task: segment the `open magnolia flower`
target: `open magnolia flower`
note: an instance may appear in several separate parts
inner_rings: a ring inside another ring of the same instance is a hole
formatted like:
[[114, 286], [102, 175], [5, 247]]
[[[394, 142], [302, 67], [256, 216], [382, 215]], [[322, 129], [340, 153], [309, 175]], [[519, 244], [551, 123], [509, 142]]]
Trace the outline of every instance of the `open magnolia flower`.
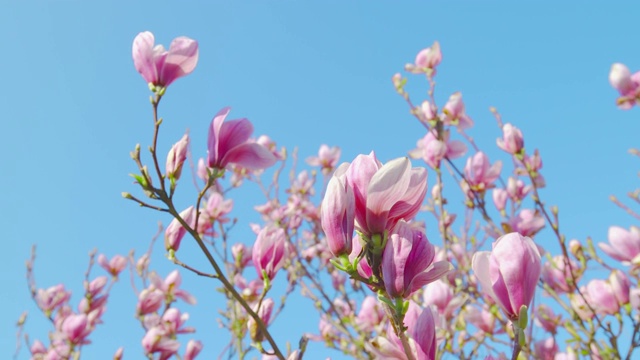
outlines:
[[189, 74], [195, 69], [198, 59], [198, 43], [194, 40], [187, 37], [179, 37], [173, 40], [168, 51], [161, 45], [155, 45], [155, 40], [154, 35], [149, 31], [138, 33], [133, 43], [132, 52], [135, 68], [149, 84], [156, 86], [165, 87], [169, 86], [172, 82], [181, 77]]

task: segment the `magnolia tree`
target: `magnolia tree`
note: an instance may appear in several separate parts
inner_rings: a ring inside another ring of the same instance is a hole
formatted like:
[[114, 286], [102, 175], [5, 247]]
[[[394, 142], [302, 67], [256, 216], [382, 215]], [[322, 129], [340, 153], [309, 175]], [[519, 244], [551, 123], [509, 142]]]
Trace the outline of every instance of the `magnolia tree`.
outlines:
[[[165, 154], [158, 151], [157, 144], [162, 121], [159, 106], [174, 80], [192, 73], [198, 61], [198, 42], [185, 37], [175, 38], [167, 51], [150, 32], [140, 33], [133, 42], [133, 64], [150, 88], [154, 138], [145, 157], [139, 144], [130, 155], [140, 171], [133, 175], [138, 189], [122, 196], [147, 209], [173, 218], [163, 233], [167, 257], [177, 268], [164, 277], [149, 268], [151, 250], [141, 256], [91, 256], [84, 283], [85, 295], [75, 305], [63, 283], [46, 289], [38, 288], [33, 277], [34, 256], [27, 264], [29, 286], [33, 299], [52, 326], [48, 339], [27, 339], [27, 345], [33, 359], [77, 359], [103, 320], [110, 290], [128, 267], [143, 285], [131, 307], [141, 325], [139, 349], [126, 349], [137, 358], [141, 352], [149, 359], [194, 359], [203, 347], [181, 306], [196, 301], [181, 285], [181, 276], [203, 276], [218, 286], [227, 306], [221, 309], [221, 322], [229, 331], [229, 346], [217, 348], [223, 357], [285, 359], [317, 358], [305, 348], [312, 340], [356, 359], [399, 359], [474, 358], [487, 353], [486, 359], [575, 359], [587, 355], [594, 359], [633, 358], [640, 341], [640, 289], [638, 283], [640, 264], [640, 228], [609, 227], [608, 243], [593, 244], [590, 239], [568, 241], [559, 224], [557, 207], [548, 207], [539, 190], [545, 186], [540, 152], [524, 141], [523, 133], [513, 124], [503, 122], [497, 110], [491, 109], [502, 132], [495, 144], [504, 151], [502, 160], [490, 160], [469, 135], [474, 124], [458, 91], [442, 107], [435, 103], [435, 75], [442, 58], [438, 42], [418, 53], [413, 64], [405, 65], [407, 75], [395, 74], [391, 82], [425, 132], [415, 149], [400, 149], [397, 158], [382, 163], [373, 151], [340, 164], [340, 148], [324, 145], [305, 162], [314, 170], [292, 170], [292, 177], [281, 176], [286, 163], [297, 158], [266, 136], [252, 138], [253, 126], [248, 119], [229, 120], [230, 108], [219, 110], [208, 128], [207, 153], [191, 148], [189, 135], [185, 135]], [[246, 182], [256, 182], [263, 187], [266, 200], [254, 205], [264, 222], [254, 225], [255, 241], [251, 247], [235, 241], [228, 225], [235, 195]], [[281, 314], [288, 296], [296, 291], [309, 298], [308, 307], [320, 315], [316, 334], [290, 334], [287, 344], [276, 343], [269, 326]], [[640, 103], [640, 71], [632, 75], [624, 64], [613, 64], [609, 82], [620, 94], [616, 105], [627, 110]], [[195, 241], [210, 267], [194, 268], [192, 259], [179, 256], [182, 241]], [[427, 99], [416, 105], [404, 87], [410, 77], [425, 79]], [[554, 254], [541, 246], [535, 234], [549, 226], [560, 251]], [[173, 200], [195, 184], [197, 193], [187, 209], [176, 208]], [[194, 182], [185, 181], [184, 162], [190, 157], [198, 158]], [[260, 178], [269, 167], [275, 167], [271, 183], [265, 185]], [[601, 280], [590, 269], [607, 268], [609, 276]], [[438, 228], [425, 229], [424, 218], [433, 216]], [[640, 216], [616, 199], [615, 203], [639, 220]], [[92, 267], [95, 261], [106, 273], [95, 277]], [[628, 194], [633, 201], [640, 202], [640, 189]], [[284, 291], [276, 291], [275, 282], [285, 283]], [[121, 347], [112, 358], [124, 358]], [[25, 316], [18, 322], [22, 333]]]

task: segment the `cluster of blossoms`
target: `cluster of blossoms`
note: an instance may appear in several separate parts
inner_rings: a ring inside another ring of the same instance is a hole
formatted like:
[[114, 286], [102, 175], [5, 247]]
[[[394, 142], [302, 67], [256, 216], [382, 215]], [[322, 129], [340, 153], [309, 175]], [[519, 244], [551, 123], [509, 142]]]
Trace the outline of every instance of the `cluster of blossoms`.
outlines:
[[[158, 354], [161, 359], [166, 359], [177, 354], [181, 344], [176, 339], [179, 334], [193, 333], [195, 328], [184, 326], [189, 317], [188, 313], [183, 313], [177, 308], [171, 306], [179, 299], [193, 306], [196, 302], [194, 297], [184, 290], [180, 289], [181, 277], [178, 271], [173, 271], [163, 280], [154, 271], [149, 274], [150, 285], [139, 293], [136, 308], [137, 317], [146, 333], [142, 339], [142, 345], [145, 355], [150, 356]], [[203, 345], [200, 341], [190, 340], [187, 344], [186, 351], [182, 359], [194, 359], [201, 350]], [[142, 273], [146, 265], [142, 259], [143, 264], [138, 265], [138, 270]]]
[[[429, 98], [415, 107], [405, 89], [408, 80], [397, 73], [392, 79], [395, 89], [411, 107], [411, 112], [427, 131], [408, 156], [424, 161], [428, 168], [414, 167], [406, 156], [382, 163], [373, 152], [339, 165], [341, 148], [322, 145], [317, 155], [306, 159], [307, 164], [320, 170], [291, 170], [285, 201], [279, 199], [277, 179], [287, 159], [287, 151], [265, 135], [252, 139], [253, 126], [248, 119], [227, 120], [231, 108], [225, 107], [212, 118], [208, 131], [206, 156], [198, 160], [197, 202], [178, 213], [172, 201], [190, 151], [190, 136], [185, 134], [168, 150], [164, 170], [159, 165], [155, 138], [151, 151], [156, 172], [141, 163], [139, 147], [131, 154], [141, 173], [133, 176], [149, 199], [163, 203], [161, 208], [125, 194], [140, 205], [169, 213], [174, 217], [164, 231], [164, 246], [171, 261], [199, 275], [217, 279], [228, 301], [220, 322], [233, 337], [224, 351], [243, 358], [252, 347], [259, 350], [263, 359], [300, 360], [304, 354], [307, 340], [315, 340], [357, 358], [431, 360], [448, 353], [463, 357], [478, 357], [478, 348], [493, 352], [486, 359], [507, 358], [488, 343], [505, 344], [500, 335], [513, 339], [513, 360], [520, 354], [542, 359], [577, 359], [579, 354], [589, 352], [594, 359], [622, 358], [616, 342], [623, 330], [622, 316], [627, 314], [635, 329], [628, 357], [640, 343], [639, 309], [640, 231], [635, 225], [628, 230], [613, 225], [608, 232], [609, 243], [597, 244], [605, 254], [631, 269], [627, 272], [603, 262], [590, 240], [585, 247], [578, 239], [566, 242], [559, 229], [557, 208], [544, 206], [538, 191], [546, 186], [539, 151], [527, 152], [522, 131], [511, 123], [503, 123], [498, 113], [493, 110], [502, 134], [495, 144], [513, 160], [513, 171], [503, 179], [503, 161], [491, 161], [466, 133], [475, 124], [465, 107], [461, 92], [452, 93], [440, 111], [436, 103], [434, 77], [442, 60], [439, 42], [423, 50], [404, 69], [412, 74], [425, 76], [430, 85]], [[34, 300], [53, 326], [48, 347], [37, 339], [29, 346], [34, 359], [75, 359], [104, 315], [110, 288], [129, 261], [120, 255], [108, 259], [101, 254], [96, 262], [110, 275], [85, 280], [85, 294], [75, 312], [69, 304], [71, 293], [62, 285], [36, 290], [29, 264], [30, 283]], [[175, 269], [164, 279], [149, 269], [149, 252], [136, 261], [136, 269], [145, 286], [138, 294], [135, 315], [144, 331], [141, 342], [143, 354], [150, 359], [194, 359], [204, 347], [200, 341], [189, 340], [181, 356], [179, 338], [196, 330], [186, 324], [190, 316], [177, 307], [179, 300], [194, 306], [196, 299], [181, 287], [181, 274]], [[199, 55], [197, 41], [185, 37], [175, 38], [168, 50], [156, 43], [153, 34], [144, 31], [135, 38], [132, 50], [134, 65], [152, 90], [156, 132], [161, 123], [157, 117], [158, 104], [171, 83], [195, 70]], [[264, 224], [251, 224], [256, 238], [252, 245], [227, 242], [234, 202], [226, 194], [247, 180], [259, 183], [262, 172], [280, 161], [283, 166], [275, 171], [273, 187], [262, 187], [267, 201], [255, 207]], [[315, 305], [319, 315], [319, 334], [304, 334], [298, 349], [281, 352], [268, 328], [285, 307], [285, 300], [296, 288]], [[616, 103], [624, 110], [640, 103], [640, 72], [632, 75], [625, 65], [613, 64], [609, 82], [621, 94]], [[178, 259], [181, 243], [187, 234], [195, 240], [214, 269], [213, 275], [196, 269]], [[451, 212], [441, 176], [447, 169], [457, 183], [465, 209], [465, 221], [459, 234], [452, 227], [458, 214]], [[555, 231], [562, 255], [550, 255], [534, 239], [547, 224]], [[415, 218], [421, 210], [435, 216], [443, 247], [436, 247], [427, 237], [425, 224]], [[278, 272], [286, 272], [287, 291], [278, 304], [271, 292]], [[587, 277], [587, 269], [595, 262], [609, 270], [607, 279]], [[454, 129], [475, 151], [460, 168], [452, 161], [468, 153], [467, 143], [453, 139]], [[552, 297], [560, 306], [539, 304], [529, 311], [538, 288], [545, 298]], [[321, 173], [325, 187], [320, 206], [316, 204], [316, 176]], [[565, 352], [561, 352], [557, 335], [565, 327], [571, 337]], [[544, 331], [543, 338], [528, 331], [530, 312], [536, 326]], [[436, 183], [429, 192], [427, 182], [428, 171], [435, 171]], [[618, 318], [618, 330], [603, 320], [609, 315]], [[489, 192], [500, 219], [487, 206]], [[124, 351], [120, 347], [113, 358], [120, 360]], [[231, 187], [223, 187], [226, 173]], [[481, 250], [492, 240], [490, 252]], [[609, 344], [595, 337], [609, 337]]]
[[[82, 347], [91, 343], [89, 339], [90, 335], [102, 321], [105, 312], [110, 289], [127, 263], [126, 259], [118, 255], [109, 260], [102, 254], [98, 257], [98, 262], [111, 276], [111, 283], [107, 276], [99, 276], [90, 281], [86, 279], [84, 283], [85, 292], [75, 312], [70, 304], [71, 292], [66, 290], [64, 285], [60, 284], [44, 289], [37, 289], [33, 275], [33, 259], [28, 262], [28, 276], [33, 297], [38, 307], [53, 324], [53, 331], [49, 334], [50, 346], [46, 345], [37, 339], [31, 344], [30, 348], [32, 359], [48, 359], [52, 360], [72, 358], [79, 355]], [[122, 349], [118, 349], [115, 355], [122, 354]], [[90, 261], [93, 262], [93, 254]]]

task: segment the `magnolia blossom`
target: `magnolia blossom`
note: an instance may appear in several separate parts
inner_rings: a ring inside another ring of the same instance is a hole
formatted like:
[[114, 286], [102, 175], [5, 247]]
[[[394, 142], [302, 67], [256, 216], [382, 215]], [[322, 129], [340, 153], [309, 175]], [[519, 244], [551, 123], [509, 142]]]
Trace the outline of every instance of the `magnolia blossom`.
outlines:
[[586, 289], [590, 300], [589, 303], [598, 313], [612, 315], [619, 313], [620, 307], [613, 290], [611, 286], [606, 280], [595, 279], [588, 282]]
[[326, 175], [331, 173], [335, 168], [339, 160], [341, 154], [341, 150], [338, 146], [330, 147], [326, 144], [322, 144], [319, 149], [318, 156], [312, 156], [307, 158], [306, 161], [310, 166], [316, 166], [321, 167], [322, 173]]
[[[165, 231], [165, 248], [168, 250], [178, 251], [180, 244], [182, 239], [186, 233], [186, 230], [177, 219], [174, 218]], [[192, 206], [182, 211], [179, 215], [188, 225], [193, 226], [195, 221], [195, 216], [196, 212], [193, 206]]]
[[495, 188], [492, 192], [492, 197], [494, 204], [499, 211], [503, 211], [505, 209], [507, 201], [509, 196], [508, 192], [504, 189], [499, 188]]
[[456, 93], [452, 94], [443, 109], [443, 121], [446, 125], [450, 125], [457, 126], [462, 129], [469, 128], [473, 126], [473, 121], [467, 114], [466, 116], [464, 101], [463, 103], [461, 91]]
[[434, 131], [429, 131], [424, 137], [417, 141], [417, 147], [409, 152], [409, 157], [416, 159], [422, 159], [432, 168], [436, 168], [440, 166], [440, 162], [446, 157], [450, 159], [458, 158], [466, 153], [467, 149], [465, 144], [460, 141], [454, 140], [449, 141], [449, 131], [443, 131], [442, 140], [439, 141]]
[[406, 70], [416, 74], [426, 73], [432, 76], [435, 75], [436, 68], [440, 63], [442, 59], [442, 54], [440, 48], [439, 42], [435, 41], [432, 46], [424, 49], [419, 52], [416, 57], [414, 64], [407, 64], [405, 67]]
[[465, 178], [471, 189], [477, 191], [483, 191], [494, 187], [493, 183], [499, 177], [502, 166], [502, 161], [497, 161], [492, 165], [491, 165], [487, 156], [482, 151], [467, 159], [464, 169]]
[[620, 261], [626, 265], [633, 264], [635, 265], [640, 264], [640, 228], [632, 226], [629, 231], [617, 226], [613, 226], [609, 228], [608, 236], [609, 244], [603, 243], [598, 244], [601, 249], [608, 255], [614, 259]]
[[[434, 317], [429, 308], [422, 310], [411, 301], [405, 319], [405, 323], [409, 345], [414, 359], [419, 360], [435, 360], [437, 346]], [[389, 325], [386, 336], [379, 336], [373, 340], [377, 347], [367, 346], [368, 350], [376, 355], [375, 359], [386, 359], [407, 360], [407, 356], [405, 352], [401, 341]]]
[[521, 152], [524, 145], [524, 141], [522, 133], [518, 128], [509, 123], [503, 125], [502, 129], [503, 131], [503, 137], [497, 139], [497, 146], [508, 153], [512, 154], [517, 154]]
[[412, 168], [408, 158], [401, 158], [390, 161], [382, 166], [372, 152], [370, 155], [359, 155], [348, 167], [346, 171], [347, 186], [353, 189], [355, 200], [355, 210], [356, 228], [366, 236], [377, 234], [383, 234], [385, 230], [391, 230], [400, 219], [409, 220], [416, 215], [426, 194], [427, 186], [426, 180], [427, 173], [425, 168]]
[[355, 199], [353, 189], [347, 184], [345, 175], [339, 176], [334, 175], [328, 183], [326, 192], [321, 207], [321, 219], [322, 227], [326, 236], [330, 251], [336, 256], [350, 253], [352, 249], [352, 238], [354, 229], [355, 213]]
[[496, 316], [489, 311], [485, 305], [481, 308], [474, 306], [469, 306], [465, 307], [464, 317], [466, 321], [467, 321], [483, 332], [489, 334], [493, 334], [497, 331], [495, 331]]
[[188, 150], [189, 142], [189, 137], [186, 133], [178, 142], [173, 145], [169, 152], [167, 156], [165, 171], [166, 176], [171, 179], [178, 180], [181, 174], [183, 164], [186, 159]]
[[407, 298], [427, 284], [435, 281], [445, 275], [450, 269], [450, 264], [446, 261], [434, 262], [435, 254], [434, 246], [430, 243], [422, 231], [412, 229], [407, 222], [401, 219], [393, 230], [386, 245], [382, 258], [382, 271], [385, 287], [389, 296]]
[[614, 63], [611, 68], [609, 76], [610, 85], [618, 91], [621, 96], [616, 101], [619, 108], [626, 110], [631, 108], [636, 104], [640, 103], [640, 71], [635, 73], [632, 75], [629, 69], [624, 64], [618, 63]]
[[186, 360], [193, 360], [199, 354], [203, 347], [203, 345], [201, 341], [195, 340], [189, 340], [186, 347], [186, 351], [183, 359]]
[[554, 360], [556, 354], [559, 350], [557, 345], [553, 337], [549, 337], [549, 338], [535, 342], [534, 345], [534, 352], [537, 359], [544, 360]]
[[283, 266], [286, 253], [286, 235], [283, 229], [272, 226], [267, 226], [260, 231], [254, 244], [252, 251], [252, 260], [259, 277], [263, 280], [265, 275], [269, 280], [273, 280], [277, 271]]
[[277, 159], [269, 149], [255, 142], [248, 141], [253, 131], [253, 126], [250, 121], [246, 119], [242, 119], [226, 121], [225, 120], [231, 109], [229, 107], [225, 107], [216, 114], [211, 123], [208, 136], [208, 166], [211, 168], [223, 169], [229, 164], [235, 164], [247, 169], [254, 170], [264, 169], [273, 165]]
[[116, 278], [122, 270], [126, 267], [127, 263], [127, 259], [120, 255], [116, 255], [112, 258], [109, 261], [103, 253], [98, 256], [98, 264], [110, 274]]
[[532, 240], [517, 233], [510, 233], [500, 237], [493, 243], [491, 252], [485, 251], [478, 252], [473, 256], [472, 265], [475, 274], [482, 286], [483, 291], [494, 300], [511, 320], [517, 320], [521, 306], [529, 306], [534, 295], [537, 283], [541, 273], [541, 257], [537, 247]]
[[138, 34], [134, 40], [133, 45], [132, 52], [135, 68], [147, 82], [156, 86], [167, 87], [174, 81], [179, 78], [189, 74], [195, 69], [198, 59], [198, 44], [196, 41], [186, 37], [179, 37], [173, 40], [168, 51], [161, 45], [155, 45], [154, 35], [147, 31]]
[[556, 330], [562, 322], [562, 315], [556, 315], [551, 308], [543, 304], [540, 304], [534, 313], [534, 320], [535, 324], [549, 332], [556, 335]]
[[382, 323], [385, 318], [385, 312], [383, 307], [374, 296], [366, 296], [362, 302], [361, 309], [356, 318], [356, 322], [360, 328], [364, 330], [369, 332], [374, 331], [376, 327]]
[[[580, 279], [581, 274], [579, 265], [572, 260], [569, 260], [570, 267], [566, 264], [564, 256], [558, 254], [549, 261], [545, 262], [541, 274], [543, 281], [554, 291], [558, 294], [567, 293], [573, 290], [572, 282], [574, 277], [576, 282]], [[571, 274], [571, 269], [573, 270], [574, 274]]]
[[541, 214], [536, 211], [532, 209], [523, 209], [515, 216], [509, 219], [508, 223], [511, 228], [511, 231], [517, 232], [524, 236], [532, 236], [534, 235], [545, 226], [545, 221]]

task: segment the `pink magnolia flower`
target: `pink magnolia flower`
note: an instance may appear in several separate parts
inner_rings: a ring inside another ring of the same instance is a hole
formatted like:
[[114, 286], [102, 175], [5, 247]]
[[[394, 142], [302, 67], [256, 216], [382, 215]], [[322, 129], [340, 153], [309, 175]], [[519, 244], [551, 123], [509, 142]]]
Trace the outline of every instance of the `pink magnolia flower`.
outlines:
[[186, 133], [179, 141], [172, 146], [167, 156], [165, 171], [166, 176], [170, 179], [179, 180], [181, 173], [183, 164], [186, 159], [188, 150], [189, 142], [189, 137]]
[[139, 33], [134, 40], [133, 45], [132, 52], [135, 68], [147, 82], [156, 86], [165, 87], [169, 86], [172, 82], [181, 77], [189, 74], [195, 69], [198, 59], [198, 44], [196, 41], [186, 37], [179, 37], [173, 40], [168, 51], [161, 45], [154, 46], [155, 41], [153, 33], [147, 31]]
[[374, 331], [376, 327], [382, 323], [385, 318], [385, 312], [382, 306], [375, 297], [371, 296], [366, 296], [362, 303], [360, 311], [357, 316], [356, 322], [360, 328], [364, 330], [369, 332]]
[[599, 247], [608, 255], [614, 259], [623, 262], [621, 263], [627, 265], [631, 264], [635, 265], [640, 264], [640, 228], [632, 226], [629, 231], [617, 226], [613, 226], [609, 228], [608, 235], [609, 244], [603, 243], [598, 243]]
[[580, 292], [584, 295], [582, 296], [576, 293], [569, 294], [570, 302], [571, 307], [575, 310], [577, 314], [580, 318], [584, 320], [588, 320], [592, 319], [595, 315], [585, 301], [586, 300], [590, 304], [592, 304], [587, 288], [584, 286], [580, 287]]
[[331, 252], [336, 256], [350, 253], [352, 249], [352, 238], [354, 229], [355, 213], [355, 199], [353, 189], [347, 184], [345, 175], [337, 176], [334, 175], [328, 183], [326, 192], [321, 207], [321, 222], [323, 230], [326, 236], [328, 245]]
[[160, 359], [167, 359], [176, 354], [180, 347], [180, 343], [170, 337], [166, 330], [158, 326], [156, 326], [149, 329], [142, 340], [142, 344], [145, 354], [161, 353]]
[[186, 347], [186, 351], [184, 356], [184, 360], [193, 360], [199, 354], [203, 347], [203, 345], [201, 341], [193, 340], [189, 340]]
[[[419, 310], [415, 303], [411, 302], [405, 319], [405, 323], [407, 327], [407, 333], [409, 340], [409, 346], [412, 351], [412, 354], [416, 360], [435, 360], [437, 345], [434, 317], [429, 308], [423, 310], [416, 316]], [[373, 354], [377, 355], [376, 359], [386, 359], [407, 360], [407, 356], [403, 348], [401, 341], [389, 326], [386, 337], [378, 336], [374, 341], [378, 347], [367, 347]]]
[[146, 315], [154, 312], [158, 310], [162, 305], [164, 299], [164, 295], [162, 291], [154, 287], [150, 287], [142, 290], [138, 297], [138, 302], [136, 307], [138, 315]]
[[[564, 256], [559, 255], [554, 257], [549, 261], [545, 262], [541, 274], [543, 281], [558, 294], [572, 292], [573, 288], [570, 284], [572, 277], [569, 266], [566, 265]], [[579, 265], [572, 260], [570, 260], [571, 269], [573, 269], [576, 282], [580, 279], [581, 274]]]
[[473, 122], [471, 118], [465, 113], [465, 106], [463, 101], [461, 92], [456, 92], [450, 96], [448, 101], [443, 109], [443, 121], [445, 125], [450, 125], [457, 126], [462, 129], [469, 128], [473, 126]]
[[[267, 298], [261, 303], [259, 308], [255, 308], [253, 309], [261, 319], [265, 326], [269, 325], [271, 318], [272, 311], [274, 306], [274, 302], [271, 298]], [[264, 336], [253, 317], [249, 317], [247, 324], [249, 331], [251, 339], [257, 342], [262, 341]]]
[[425, 100], [421, 105], [420, 107], [416, 109], [420, 118], [423, 122], [426, 122], [434, 120], [438, 118], [437, 109], [436, 105], [431, 103], [430, 102]]
[[231, 247], [231, 251], [232, 255], [235, 260], [235, 265], [240, 269], [242, 269], [248, 265], [252, 260], [252, 248], [247, 247], [244, 243], [236, 243]]
[[[165, 248], [168, 250], [178, 251], [182, 239], [186, 233], [186, 229], [182, 226], [178, 220], [174, 218], [166, 229], [165, 232]], [[184, 221], [192, 227], [194, 225], [196, 212], [193, 206], [190, 207], [182, 211], [179, 215]]]
[[233, 163], [249, 170], [255, 170], [267, 168], [273, 165], [277, 159], [268, 149], [261, 145], [254, 142], [248, 141], [253, 131], [253, 126], [249, 120], [243, 119], [224, 121], [232, 108], [225, 107], [216, 114], [211, 123], [208, 136], [208, 166], [212, 168], [223, 169], [229, 164]]
[[255, 142], [260, 145], [264, 146], [266, 148], [273, 154], [275, 158], [279, 160], [283, 160], [285, 157], [285, 149], [278, 150], [276, 142], [266, 135], [262, 135], [257, 138]]
[[178, 334], [191, 333], [195, 332], [195, 329], [192, 327], [183, 327], [184, 323], [189, 319], [188, 313], [181, 313], [179, 309], [172, 307], [165, 311], [161, 318], [163, 327], [166, 331], [169, 336], [174, 336]]
[[425, 306], [433, 305], [437, 309], [438, 313], [445, 316], [445, 318], [449, 318], [453, 314], [454, 310], [460, 309], [463, 299], [460, 297], [454, 298], [453, 288], [441, 279], [434, 282], [427, 284], [424, 290], [423, 297], [423, 301]]
[[120, 255], [116, 255], [109, 260], [108, 260], [104, 254], [100, 254], [98, 257], [98, 264], [110, 274], [114, 277], [117, 277], [122, 270], [126, 267], [127, 263], [127, 259]]
[[512, 321], [517, 319], [522, 306], [529, 306], [534, 295], [537, 283], [541, 273], [541, 257], [537, 247], [532, 240], [517, 233], [510, 233], [500, 237], [493, 243], [491, 252], [485, 251], [480, 251], [473, 255], [472, 266], [474, 273], [481, 284], [483, 291], [495, 301]]
[[532, 185], [525, 185], [521, 179], [517, 179], [513, 177], [509, 177], [507, 184], [506, 190], [509, 196], [513, 201], [517, 202], [521, 202], [532, 189]]
[[504, 189], [499, 188], [495, 188], [492, 193], [492, 197], [494, 204], [499, 211], [503, 211], [505, 209], [507, 200], [508, 198], [508, 194], [506, 190]]
[[492, 334], [496, 333], [495, 329], [496, 317], [487, 309], [486, 305], [481, 308], [474, 306], [466, 306], [464, 316], [465, 320], [472, 324], [477, 328], [487, 334]]
[[502, 166], [502, 161], [497, 161], [492, 165], [491, 165], [487, 156], [482, 152], [478, 152], [467, 160], [464, 170], [465, 178], [471, 189], [477, 191], [483, 191], [494, 187], [495, 180], [499, 177]]
[[545, 360], [554, 360], [556, 354], [559, 350], [557, 345], [553, 337], [549, 337], [549, 338], [535, 342], [534, 345], [534, 352], [536, 356], [536, 359]]
[[326, 175], [331, 173], [335, 168], [338, 162], [341, 155], [341, 149], [336, 146], [330, 148], [327, 144], [322, 144], [319, 149], [318, 156], [313, 156], [306, 159], [307, 164], [311, 166], [316, 166], [321, 167], [322, 173]]
[[413, 230], [407, 222], [400, 220], [393, 230], [388, 240], [382, 256], [382, 273], [386, 290], [390, 297], [395, 298], [402, 297], [407, 298], [427, 284], [435, 281], [445, 275], [450, 269], [450, 264], [446, 261], [434, 262], [435, 254], [434, 246], [430, 243], [423, 232], [419, 230]]
[[46, 289], [38, 289], [36, 293], [36, 302], [39, 308], [46, 314], [51, 314], [55, 310], [67, 302], [71, 296], [70, 292], [66, 291], [63, 284], [59, 284]]
[[609, 283], [615, 296], [618, 303], [621, 306], [628, 304], [630, 301], [630, 293], [631, 283], [629, 279], [626, 274], [621, 271], [616, 269], [611, 272], [609, 279]]
[[174, 270], [163, 280], [154, 272], [148, 275], [152, 284], [164, 294], [166, 303], [169, 304], [173, 302], [178, 298], [192, 305], [196, 304], [196, 299], [188, 292], [179, 288], [181, 284], [181, 277], [178, 270]]
[[633, 107], [633, 105], [640, 103], [640, 72], [637, 72], [632, 75], [628, 68], [624, 64], [618, 63], [614, 63], [611, 68], [609, 76], [610, 85], [618, 91], [621, 96], [617, 100], [617, 106], [621, 109], [627, 110]]
[[532, 236], [534, 235], [545, 226], [545, 221], [541, 214], [536, 211], [532, 209], [522, 209], [516, 216], [509, 219], [509, 224], [511, 228], [511, 231], [520, 233], [524, 236]]
[[271, 225], [262, 229], [259, 233], [253, 247], [252, 254], [253, 263], [260, 278], [264, 279], [265, 276], [272, 280], [279, 269], [283, 266], [286, 255], [286, 235], [283, 229]]
[[67, 316], [62, 323], [62, 332], [66, 337], [69, 342], [73, 344], [81, 344], [86, 343], [86, 338], [91, 332], [90, 325], [86, 314], [72, 314]]
[[556, 315], [551, 308], [543, 304], [540, 304], [534, 314], [534, 320], [535, 324], [544, 329], [548, 332], [552, 334], [556, 334], [556, 329], [561, 325], [562, 321], [562, 315]]
[[416, 159], [422, 158], [431, 168], [436, 168], [440, 166], [440, 162], [446, 157], [450, 159], [458, 158], [466, 153], [467, 149], [465, 144], [456, 140], [449, 141], [449, 131], [444, 131], [443, 136], [443, 140], [438, 140], [433, 131], [429, 131], [424, 137], [417, 142], [417, 147], [409, 152], [409, 157]]
[[419, 52], [416, 57], [414, 64], [407, 64], [405, 67], [406, 70], [415, 74], [425, 73], [433, 76], [436, 72], [436, 68], [440, 63], [442, 59], [442, 54], [440, 48], [439, 42], [435, 41], [432, 46], [424, 49]]
[[522, 150], [524, 145], [524, 141], [522, 133], [518, 128], [509, 123], [503, 125], [502, 129], [503, 131], [503, 137], [497, 139], [497, 146], [506, 152], [513, 155], [520, 153]]
[[612, 287], [606, 280], [594, 279], [589, 282], [586, 287], [589, 298], [589, 304], [599, 313], [613, 315], [619, 312], [620, 308]]
[[412, 168], [408, 158], [401, 158], [393, 160], [381, 166], [372, 152], [369, 156], [359, 155], [349, 166], [346, 173], [348, 186], [352, 187], [355, 198], [355, 208], [356, 228], [366, 236], [377, 234], [383, 234], [385, 230], [391, 230], [400, 219], [409, 220], [413, 218], [419, 210], [427, 190], [427, 173], [425, 168]]
[[230, 220], [225, 216], [233, 210], [233, 199], [225, 199], [221, 193], [217, 192], [212, 192], [207, 200], [207, 204], [204, 210], [207, 216], [209, 222], [216, 221], [221, 223], [225, 223]]

